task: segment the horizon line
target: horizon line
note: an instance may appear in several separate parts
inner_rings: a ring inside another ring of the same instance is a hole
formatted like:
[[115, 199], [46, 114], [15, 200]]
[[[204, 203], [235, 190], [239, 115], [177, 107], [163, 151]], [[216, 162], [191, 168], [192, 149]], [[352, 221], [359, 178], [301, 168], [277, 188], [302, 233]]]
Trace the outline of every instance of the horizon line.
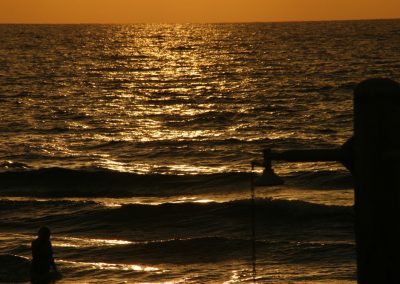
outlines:
[[258, 21], [232, 21], [210, 22], [75, 22], [59, 22], [61, 23], [53, 22], [0, 22], [0, 25], [123, 25], [146, 24], [200, 24], [248, 24], [271, 23], [287, 23], [326, 22], [337, 22], [360, 21], [375, 21], [396, 20], [400, 20], [400, 16], [399, 18], [371, 18], [349, 19], [331, 19], [309, 20], [296, 20]]

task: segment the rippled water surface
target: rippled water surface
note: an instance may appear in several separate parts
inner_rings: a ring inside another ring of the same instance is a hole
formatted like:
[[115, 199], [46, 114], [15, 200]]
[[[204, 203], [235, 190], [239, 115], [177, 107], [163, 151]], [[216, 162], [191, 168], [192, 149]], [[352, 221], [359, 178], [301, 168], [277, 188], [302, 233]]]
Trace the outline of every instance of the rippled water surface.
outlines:
[[95, 166], [133, 172], [164, 172], [185, 173], [233, 171], [244, 170], [253, 152], [270, 142], [282, 147], [295, 145], [330, 145], [344, 142], [352, 131], [352, 89], [359, 81], [372, 76], [398, 78], [399, 60], [399, 21], [373, 21], [369, 22], [349, 22], [215, 25], [139, 25], [105, 26], [93, 25], [49, 26], [1, 25], [0, 30], [0, 88], [2, 109], [0, 154], [2, 159], [25, 163], [33, 167], [53, 166], [70, 167]]
[[[12, 275], [0, 270], [0, 280], [10, 277], [26, 280], [26, 259], [29, 255], [29, 244], [39, 226], [46, 224], [52, 228], [54, 251], [65, 279], [59, 283], [122, 283], [234, 283], [251, 281], [251, 227], [249, 195], [250, 160], [262, 158], [261, 151], [265, 146], [280, 149], [340, 146], [352, 135], [352, 92], [357, 83], [369, 77], [386, 77], [400, 81], [400, 20], [246, 24], [128, 25], [0, 25], [0, 179], [0, 250], [0, 263], [7, 263], [18, 272]], [[286, 185], [271, 188], [259, 187], [256, 192], [258, 277], [260, 283], [354, 283], [355, 273], [351, 177], [341, 165], [333, 163], [275, 163], [276, 172], [285, 177]]]

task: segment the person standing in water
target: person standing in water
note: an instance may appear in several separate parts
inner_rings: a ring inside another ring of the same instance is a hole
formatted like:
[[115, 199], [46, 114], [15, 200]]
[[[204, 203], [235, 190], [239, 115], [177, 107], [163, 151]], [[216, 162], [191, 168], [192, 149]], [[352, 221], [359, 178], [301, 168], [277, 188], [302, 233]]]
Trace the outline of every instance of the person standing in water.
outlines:
[[46, 284], [54, 282], [55, 278], [54, 276], [59, 274], [54, 260], [53, 255], [52, 247], [50, 239], [50, 232], [49, 228], [45, 227], [41, 227], [38, 232], [38, 237], [33, 241], [31, 245], [32, 253], [32, 259], [30, 271], [31, 279], [31, 283], [36, 284]]

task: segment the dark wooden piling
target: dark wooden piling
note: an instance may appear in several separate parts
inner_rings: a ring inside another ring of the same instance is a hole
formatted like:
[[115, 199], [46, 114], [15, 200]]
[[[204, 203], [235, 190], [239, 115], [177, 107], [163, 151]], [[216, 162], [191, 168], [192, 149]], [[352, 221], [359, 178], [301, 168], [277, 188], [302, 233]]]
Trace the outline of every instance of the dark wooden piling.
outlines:
[[370, 79], [359, 84], [356, 89], [354, 95], [354, 170], [353, 174], [355, 178], [355, 225], [357, 260], [357, 275], [359, 284], [382, 284], [400, 283], [400, 160], [395, 157], [400, 155], [400, 84], [388, 79]]

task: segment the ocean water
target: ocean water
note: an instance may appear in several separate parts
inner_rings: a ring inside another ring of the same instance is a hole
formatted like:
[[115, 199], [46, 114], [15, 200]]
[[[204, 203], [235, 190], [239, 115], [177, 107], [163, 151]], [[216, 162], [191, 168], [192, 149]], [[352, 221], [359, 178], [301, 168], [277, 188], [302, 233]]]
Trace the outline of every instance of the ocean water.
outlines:
[[[376, 21], [228, 24], [50, 25], [0, 25], [0, 281], [27, 282], [31, 243], [40, 225], [51, 227], [54, 255], [64, 278], [59, 283], [252, 283], [252, 232], [250, 192], [251, 160], [262, 159], [262, 149], [330, 148], [339, 146], [352, 136], [352, 92], [357, 83], [370, 77], [387, 77], [398, 81], [400, 77], [400, 20]], [[284, 186], [256, 187], [256, 283], [355, 283], [355, 253], [352, 210], [353, 200], [352, 178], [342, 165], [334, 163], [295, 163], [275, 162], [274, 169], [285, 181]]]

